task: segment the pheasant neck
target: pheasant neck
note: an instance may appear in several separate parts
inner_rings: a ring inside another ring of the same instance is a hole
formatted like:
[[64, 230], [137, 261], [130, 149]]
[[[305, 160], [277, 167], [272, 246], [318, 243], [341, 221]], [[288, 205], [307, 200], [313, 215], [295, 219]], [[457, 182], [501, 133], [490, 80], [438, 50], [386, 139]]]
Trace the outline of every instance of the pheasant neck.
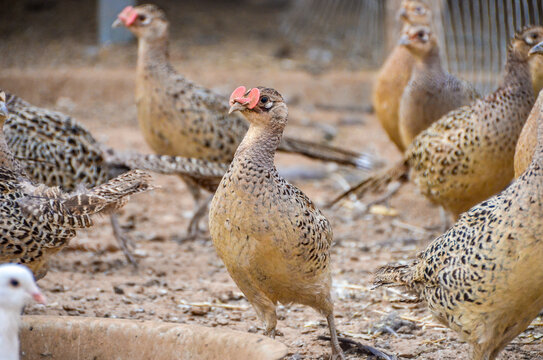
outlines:
[[256, 124], [251, 124], [235, 155], [235, 159], [248, 160], [257, 165], [267, 169], [274, 169], [274, 158], [276, 150], [281, 140], [282, 136], [283, 128], [276, 126]]
[[138, 65], [137, 63], [138, 72], [144, 72], [150, 68], [161, 67], [167, 67], [169, 63], [168, 36], [151, 41], [148, 41], [144, 39], [139, 39], [138, 46]]
[[439, 49], [435, 46], [428, 53], [417, 62], [419, 65], [431, 70], [443, 72], [443, 69], [439, 53]]
[[504, 86], [513, 86], [525, 88], [532, 88], [531, 79], [530, 69], [528, 61], [512, 50], [511, 49], [508, 53], [504, 74]]

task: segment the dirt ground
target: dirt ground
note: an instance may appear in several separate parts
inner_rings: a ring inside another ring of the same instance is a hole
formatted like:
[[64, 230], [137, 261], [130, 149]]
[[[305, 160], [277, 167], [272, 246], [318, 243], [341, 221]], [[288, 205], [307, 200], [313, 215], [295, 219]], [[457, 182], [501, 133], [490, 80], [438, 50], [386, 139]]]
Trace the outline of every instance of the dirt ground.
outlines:
[[[261, 333], [262, 329], [254, 311], [229, 277], [210, 241], [176, 242], [184, 233], [193, 209], [192, 198], [178, 177], [156, 175], [155, 180], [161, 189], [135, 197], [123, 210], [121, 220], [137, 244], [138, 270], [129, 265], [114, 240], [108, 218], [98, 218], [93, 229], [81, 232], [68, 248], [52, 260], [50, 272], [39, 284], [50, 302], [45, 307], [34, 305], [27, 308], [27, 314], [70, 315], [155, 320], [221, 327]], [[395, 291], [384, 289], [370, 290], [373, 270], [386, 263], [412, 257], [439, 233], [439, 210], [418, 194], [414, 186], [406, 185], [383, 207], [375, 207], [368, 212], [354, 208], [324, 212], [333, 225], [335, 242], [332, 253], [336, 322], [341, 335], [369, 344], [404, 359], [467, 359], [467, 345], [461, 342], [456, 334], [436, 323], [422, 304], [401, 303], [402, 296]], [[290, 123], [286, 131], [290, 135], [316, 140], [329, 139], [334, 144], [374, 154], [390, 164], [401, 158], [372, 114], [369, 98], [375, 71], [352, 70], [342, 62], [314, 73], [303, 56], [281, 59], [273, 55], [282, 42], [261, 29], [253, 36], [219, 37], [218, 41], [194, 42], [195, 33], [205, 34], [211, 21], [192, 21], [193, 28], [173, 31], [173, 63], [184, 76], [226, 95], [238, 85], [274, 87], [284, 94], [290, 106]], [[135, 44], [99, 49], [92, 48], [92, 36], [71, 34], [60, 42], [56, 31], [39, 33], [35, 28], [44, 16], [51, 22], [56, 18], [48, 12], [40, 17], [25, 31], [17, 31], [16, 24], [2, 45], [0, 83], [2, 87], [36, 104], [69, 113], [89, 128], [98, 139], [118, 149], [150, 151], [138, 129], [134, 102]], [[323, 204], [364, 174], [351, 169], [281, 154], [276, 159], [278, 168], [318, 204]], [[297, 305], [280, 306], [278, 329], [285, 334], [276, 338], [289, 347], [289, 359], [327, 359], [330, 344], [316, 337], [328, 334], [325, 320], [313, 310]], [[538, 317], [529, 329], [507, 346], [500, 359], [543, 359], [543, 321]], [[190, 19], [199, 14], [206, 20], [210, 14], [195, 6], [186, 5], [176, 13], [177, 18]], [[238, 26], [237, 35], [256, 21], [245, 16]], [[234, 22], [228, 15], [236, 10], [218, 4], [218, 11], [228, 12], [220, 21]], [[366, 359], [367, 355], [349, 354], [351, 359]], [[74, 2], [67, 2], [63, 9], [70, 12]], [[61, 24], [70, 31], [72, 25]]]

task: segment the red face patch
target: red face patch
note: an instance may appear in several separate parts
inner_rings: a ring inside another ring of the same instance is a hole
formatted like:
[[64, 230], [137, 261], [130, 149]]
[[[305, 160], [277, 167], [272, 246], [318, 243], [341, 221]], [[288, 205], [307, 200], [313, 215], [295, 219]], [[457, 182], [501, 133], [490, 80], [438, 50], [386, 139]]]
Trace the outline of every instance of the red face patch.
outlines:
[[138, 14], [137, 13], [132, 6], [128, 6], [123, 9], [123, 11], [118, 15], [118, 19], [119, 19], [123, 22], [126, 27], [130, 26], [134, 23], [137, 18]]
[[253, 109], [258, 102], [260, 97], [260, 91], [256, 88], [251, 89], [247, 97], [245, 97], [246, 89], [244, 86], [239, 86], [241, 87], [236, 88], [232, 94], [231, 94], [229, 103], [232, 105], [236, 102], [245, 105], [249, 109]]
[[241, 98], [245, 95], [246, 89], [244, 86], [240, 86], [234, 90], [231, 95], [229, 100], [229, 104], [232, 106], [236, 99]]

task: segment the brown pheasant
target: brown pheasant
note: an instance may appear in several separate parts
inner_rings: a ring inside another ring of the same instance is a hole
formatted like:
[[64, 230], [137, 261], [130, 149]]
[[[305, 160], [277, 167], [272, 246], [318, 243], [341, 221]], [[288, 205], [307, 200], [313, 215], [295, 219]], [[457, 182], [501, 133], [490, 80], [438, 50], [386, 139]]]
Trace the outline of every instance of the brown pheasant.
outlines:
[[543, 39], [543, 27], [537, 26], [519, 31], [511, 42], [508, 53], [503, 84], [494, 92], [468, 106], [452, 111], [440, 119], [416, 137], [405, 153], [402, 161], [392, 168], [381, 174], [369, 178], [335, 199], [333, 204], [351, 193], [362, 195], [369, 190], [374, 190], [392, 181], [407, 179], [408, 173], [423, 194], [432, 201], [442, 206], [456, 217], [477, 203], [502, 190], [513, 178], [513, 162], [515, 146], [523, 126], [534, 103], [534, 96], [532, 88], [528, 53], [532, 47]]
[[[515, 151], [514, 164], [515, 178], [518, 178], [526, 169], [530, 165], [537, 142], [537, 119], [539, 115], [538, 109], [543, 105], [543, 98], [539, 96], [523, 128], [518, 140]], [[535, 58], [531, 61], [532, 69], [537, 71], [537, 68], [534, 68], [533, 64], [541, 65], [540, 71], [543, 70], [543, 44], [540, 43], [530, 50], [530, 54]], [[532, 74], [532, 79], [534, 82], [534, 90], [539, 94], [543, 86], [543, 76], [541, 76], [541, 83], [534, 81], [534, 77]]]
[[[510, 186], [499, 194], [477, 205], [462, 215], [458, 222], [444, 234], [436, 239], [410, 265], [390, 265], [378, 270], [376, 277], [376, 285], [403, 285], [426, 301], [431, 312], [438, 320], [460, 334], [463, 339], [472, 345], [472, 360], [493, 360], [506, 345], [527, 327], [543, 308], [543, 272], [540, 265], [543, 254], [543, 222], [543, 137], [543, 109], [540, 105], [537, 109], [537, 146], [531, 163], [524, 173]], [[539, 94], [538, 105], [543, 104], [543, 93]]]
[[124, 205], [129, 195], [148, 190], [150, 178], [148, 174], [140, 170], [131, 171], [89, 190], [80, 190], [72, 194], [64, 193], [57, 187], [48, 187], [44, 185], [36, 185], [27, 178], [24, 170], [10, 151], [2, 129], [8, 113], [5, 103], [5, 95], [2, 91], [0, 96], [0, 227], [3, 235], [0, 241], [0, 263], [10, 262], [24, 264], [32, 270], [37, 278], [43, 277], [47, 271], [47, 260], [53, 254], [61, 250], [76, 234], [76, 229], [92, 226], [91, 215], [116, 210]]
[[399, 130], [403, 147], [407, 148], [418, 134], [427, 128], [434, 122], [449, 112], [462, 106], [469, 104], [480, 97], [470, 84], [455, 77], [443, 69], [439, 53], [439, 49], [436, 36], [428, 26], [418, 25], [406, 25], [399, 43], [407, 48], [415, 60], [411, 78], [402, 95], [399, 110]]
[[[163, 154], [191, 157], [220, 162], [231, 163], [236, 150], [248, 128], [246, 120], [238, 113], [228, 114], [228, 103], [227, 99], [191, 82], [178, 74], [169, 62], [168, 49], [168, 30], [169, 24], [163, 11], [154, 5], [141, 5], [133, 8], [129, 7], [125, 8], [113, 26], [124, 25], [138, 38], [138, 55], [136, 89], [136, 98], [140, 128], [146, 140], [155, 152]], [[313, 158], [366, 168], [372, 168], [371, 156], [290, 138], [284, 138], [278, 149], [282, 151], [298, 153]], [[200, 202], [200, 191], [197, 184], [183, 177], [196, 201]]]
[[[197, 159], [152, 155], [143, 155], [135, 153], [122, 153], [106, 147], [98, 142], [86, 128], [67, 115], [34, 106], [11, 93], [7, 98], [7, 106], [10, 114], [4, 126], [4, 135], [10, 150], [26, 170], [27, 175], [34, 181], [49, 186], [58, 186], [64, 191], [73, 191], [81, 187], [91, 187], [101, 185], [115, 176], [133, 169], [140, 169], [165, 174], [182, 174], [210, 191], [214, 191], [218, 185], [228, 166]], [[128, 237], [122, 231], [118, 223], [116, 214], [112, 212], [111, 219], [115, 235], [129, 262], [136, 263], [129, 249]]]
[[[378, 119], [388, 135], [400, 151], [404, 152], [405, 148], [401, 140], [399, 129], [399, 111], [400, 101], [405, 88], [410, 80], [415, 60], [407, 48], [398, 44], [392, 51], [381, 68], [377, 76], [372, 96], [372, 100], [376, 113]], [[401, 4], [400, 17], [404, 25], [429, 25], [431, 20], [431, 12], [428, 6], [424, 2], [415, 0], [403, 0]]]
[[274, 166], [274, 156], [287, 123], [288, 109], [281, 96], [276, 90], [260, 87], [249, 90], [239, 86], [232, 94], [230, 112], [240, 111], [250, 123], [248, 131], [238, 148], [228, 171], [223, 178], [212, 200], [209, 217], [209, 228], [214, 245], [232, 278], [254, 307], [259, 317], [265, 324], [265, 333], [274, 338], [277, 321], [276, 303], [298, 303], [310, 306], [326, 316], [331, 333], [333, 358], [344, 358], [336, 336], [331, 295], [330, 249], [332, 242], [332, 229], [328, 221], [305, 194], [279, 176]]

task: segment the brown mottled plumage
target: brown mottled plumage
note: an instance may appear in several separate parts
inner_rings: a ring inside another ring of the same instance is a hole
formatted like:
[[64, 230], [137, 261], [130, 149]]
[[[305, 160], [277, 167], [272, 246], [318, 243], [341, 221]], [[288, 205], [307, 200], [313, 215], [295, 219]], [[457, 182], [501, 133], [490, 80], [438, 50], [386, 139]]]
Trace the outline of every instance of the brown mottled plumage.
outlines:
[[[530, 165], [537, 142], [537, 121], [539, 114], [539, 110], [537, 110], [543, 106], [543, 98], [539, 96], [523, 128], [518, 140], [515, 151], [514, 164], [515, 178], [518, 178], [527, 168]], [[531, 60], [530, 58], [531, 69], [535, 72], [540, 74], [535, 76], [532, 73], [532, 80], [537, 94], [541, 91], [543, 84], [543, 43], [540, 43], [530, 50]], [[538, 82], [539, 80], [534, 81], [534, 77], [536, 78], [540, 77], [541, 83]], [[541, 68], [536, 68], [535, 65], [541, 66]]]
[[[57, 186], [66, 191], [73, 191], [82, 187], [93, 187], [103, 184], [115, 176], [133, 169], [140, 169], [165, 174], [181, 174], [190, 178], [204, 188], [214, 191], [227, 168], [227, 165], [196, 159], [177, 157], [118, 152], [99, 143], [86, 128], [65, 114], [37, 107], [12, 94], [8, 94], [6, 103], [10, 114], [4, 126], [4, 135], [11, 151], [33, 181], [50, 186]], [[128, 249], [126, 242], [127, 238], [117, 225], [116, 216], [113, 212], [111, 216], [115, 234], [123, 251], [129, 260], [135, 263]]]
[[25, 264], [33, 271], [37, 278], [43, 277], [47, 270], [46, 264], [49, 257], [63, 248], [76, 233], [76, 229], [92, 226], [91, 215], [116, 209], [124, 205], [127, 196], [150, 189], [148, 174], [140, 170], [131, 171], [90, 190], [83, 190], [70, 194], [64, 193], [57, 187], [53, 188], [42, 185], [36, 185], [27, 178], [24, 170], [12, 154], [4, 138], [3, 126], [8, 114], [5, 104], [5, 95], [2, 91], [0, 95], [0, 228], [2, 235], [0, 242], [0, 262], [11, 262]]
[[[389, 137], [395, 144], [402, 153], [405, 149], [401, 140], [399, 129], [399, 111], [400, 101], [405, 88], [410, 80], [415, 60], [409, 51], [403, 46], [397, 44], [389, 55], [379, 71], [374, 87], [372, 96], [372, 100], [376, 115]], [[401, 4], [400, 17], [405, 26], [410, 25], [430, 25], [431, 13], [429, 8], [424, 2], [416, 0], [403, 0]]]
[[[390, 265], [378, 270], [376, 277], [376, 285], [403, 285], [426, 301], [431, 312], [438, 320], [460, 334], [463, 339], [471, 344], [473, 351], [472, 360], [493, 360], [507, 344], [527, 327], [543, 308], [543, 271], [540, 266], [543, 253], [543, 154], [543, 109], [538, 107], [537, 146], [532, 162], [527, 169], [514, 183], [501, 193], [477, 205], [462, 215], [457, 223], [444, 234], [436, 239], [409, 265]], [[538, 104], [543, 102], [543, 92], [539, 96]]]
[[[227, 163], [231, 162], [237, 148], [248, 128], [246, 120], [239, 113], [228, 114], [228, 100], [217, 94], [186, 79], [178, 73], [169, 62], [168, 49], [168, 28], [169, 24], [163, 11], [154, 5], [140, 5], [133, 8], [127, 7], [113, 26], [124, 25], [138, 38], [138, 54], [136, 88], [136, 98], [139, 125], [146, 140], [155, 152], [170, 155], [177, 155]], [[315, 143], [285, 137], [279, 147], [281, 151], [298, 153], [313, 158], [371, 169], [372, 163], [370, 156]], [[200, 203], [200, 193], [197, 184], [184, 178], [195, 200]]]
[[399, 110], [399, 130], [402, 143], [404, 148], [408, 147], [416, 136], [444, 115], [453, 110], [471, 103], [479, 96], [472, 86], [450, 74], [442, 67], [436, 35], [427, 26], [419, 25], [408, 25], [404, 29], [399, 43], [408, 49], [415, 60], [415, 64], [413, 68], [411, 78], [402, 95]]
[[539, 115], [538, 109], [543, 105], [543, 98], [539, 96], [529, 115], [520, 135], [515, 149], [514, 164], [514, 177], [517, 178], [527, 169], [531, 162], [537, 142], [537, 119]]
[[528, 54], [531, 47], [543, 39], [543, 27], [536, 26], [525, 29], [517, 33], [511, 43], [508, 53], [503, 84], [494, 92], [468, 106], [462, 107], [447, 114], [416, 137], [404, 155], [404, 159], [391, 169], [366, 180], [335, 199], [334, 203], [354, 192], [360, 196], [398, 178], [406, 179], [410, 170], [410, 177], [416, 184], [423, 195], [443, 207], [457, 217], [472, 206], [505, 188], [513, 178], [513, 161], [516, 142], [535, 100], [531, 82]]
[[[337, 341], [331, 295], [330, 249], [332, 242], [332, 229], [328, 221], [305, 194], [279, 176], [274, 166], [274, 156], [287, 122], [288, 110], [280, 94], [273, 89], [259, 88], [255, 95], [256, 88], [245, 94], [244, 87], [242, 93], [232, 99], [231, 111], [240, 110], [250, 123], [249, 130], [238, 148], [228, 171], [222, 180], [213, 198], [209, 215], [209, 224], [211, 236], [216, 249], [233, 279], [254, 307], [260, 319], [265, 322], [266, 334], [274, 336], [277, 321], [275, 309], [278, 302], [287, 303], [295, 302], [310, 306], [326, 316], [330, 328], [334, 358], [343, 356]], [[252, 105], [245, 100], [256, 99]]]

